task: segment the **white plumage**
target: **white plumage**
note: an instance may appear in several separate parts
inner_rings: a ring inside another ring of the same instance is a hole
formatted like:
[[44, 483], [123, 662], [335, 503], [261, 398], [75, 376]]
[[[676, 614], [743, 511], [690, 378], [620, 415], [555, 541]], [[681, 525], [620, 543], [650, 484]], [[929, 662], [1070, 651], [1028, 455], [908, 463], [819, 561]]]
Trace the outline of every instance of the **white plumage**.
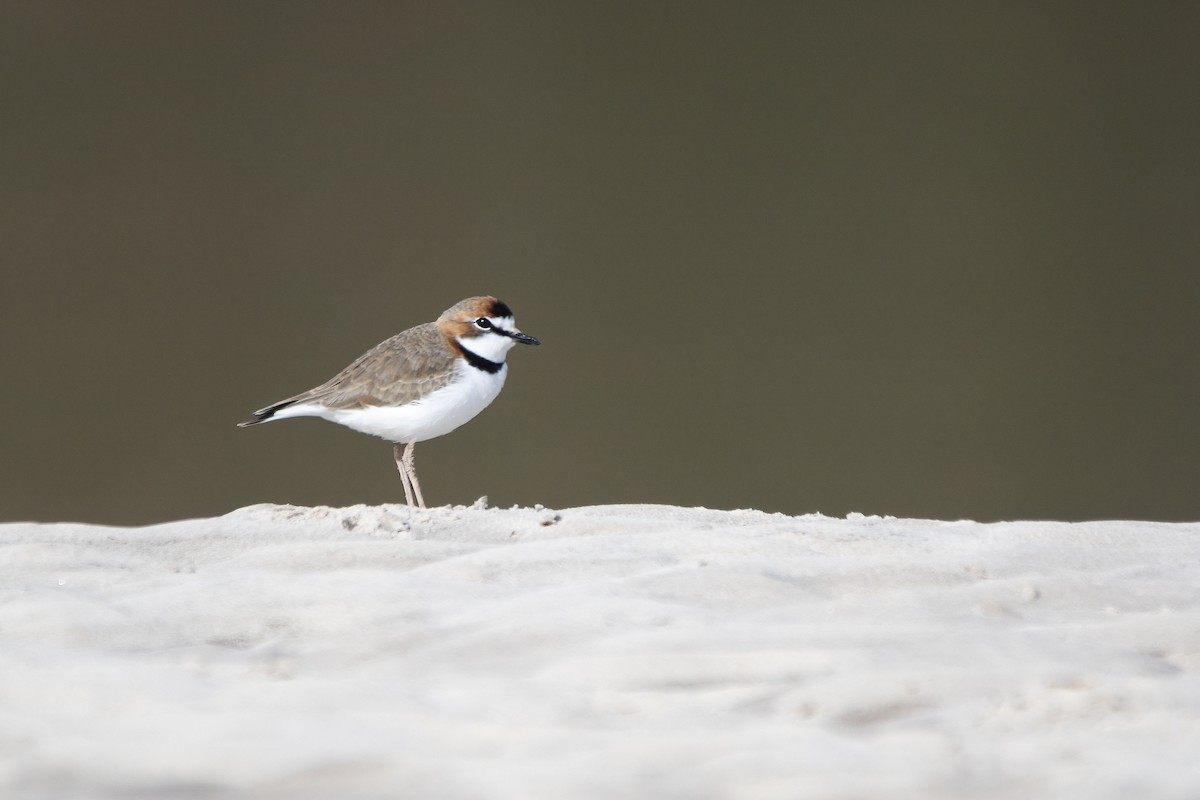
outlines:
[[494, 375], [472, 367], [463, 359], [455, 367], [459, 374], [453, 382], [411, 403], [401, 406], [369, 406], [364, 408], [344, 409], [330, 408], [314, 403], [299, 404], [282, 409], [274, 415], [275, 419], [305, 416], [318, 417], [369, 435], [377, 436], [391, 442], [421, 442], [447, 434], [469, 421], [495, 400], [503, 386], [508, 372], [506, 363]]

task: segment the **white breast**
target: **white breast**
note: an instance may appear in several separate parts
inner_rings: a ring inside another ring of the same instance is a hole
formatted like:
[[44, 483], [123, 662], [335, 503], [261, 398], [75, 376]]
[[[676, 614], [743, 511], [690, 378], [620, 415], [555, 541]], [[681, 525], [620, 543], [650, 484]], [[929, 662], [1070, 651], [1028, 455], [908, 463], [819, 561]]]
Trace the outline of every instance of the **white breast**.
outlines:
[[356, 409], [331, 409], [313, 404], [291, 407], [287, 416], [317, 416], [367, 434], [380, 437], [392, 442], [421, 442], [447, 434], [474, 418], [497, 397], [504, 384], [507, 372], [506, 364], [493, 375], [473, 367], [460, 360], [457, 366], [458, 377], [451, 383], [410, 404], [397, 407], [371, 407]]

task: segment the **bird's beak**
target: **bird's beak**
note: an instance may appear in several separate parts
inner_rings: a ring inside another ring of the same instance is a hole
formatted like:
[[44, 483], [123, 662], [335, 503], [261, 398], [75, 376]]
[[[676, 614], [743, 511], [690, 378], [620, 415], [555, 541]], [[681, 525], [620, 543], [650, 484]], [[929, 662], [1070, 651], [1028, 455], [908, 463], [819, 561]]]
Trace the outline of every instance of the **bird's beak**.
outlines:
[[517, 332], [510, 335], [515, 340], [523, 344], [534, 345], [540, 345], [540, 341], [533, 337], [520, 332]]

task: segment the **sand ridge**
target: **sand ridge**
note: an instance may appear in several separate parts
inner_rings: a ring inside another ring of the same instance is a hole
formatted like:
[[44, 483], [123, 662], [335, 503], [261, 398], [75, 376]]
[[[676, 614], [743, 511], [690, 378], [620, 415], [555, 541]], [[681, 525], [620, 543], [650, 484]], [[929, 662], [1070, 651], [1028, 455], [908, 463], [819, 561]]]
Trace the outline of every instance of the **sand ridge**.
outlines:
[[7, 797], [415, 798], [1178, 797], [1200, 796], [1200, 587], [1200, 524], [929, 521], [853, 515], [846, 519], [644, 505], [494, 509], [455, 508], [251, 506], [223, 516], [137, 528], [23, 523], [0, 525], [0, 795]]

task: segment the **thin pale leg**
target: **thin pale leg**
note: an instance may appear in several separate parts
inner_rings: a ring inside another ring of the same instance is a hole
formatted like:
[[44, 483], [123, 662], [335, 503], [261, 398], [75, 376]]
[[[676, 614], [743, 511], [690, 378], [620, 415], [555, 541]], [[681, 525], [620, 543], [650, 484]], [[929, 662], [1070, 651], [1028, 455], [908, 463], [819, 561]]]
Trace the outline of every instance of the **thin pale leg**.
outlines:
[[408, 477], [420, 508], [426, 508], [416, 473], [414, 459], [415, 442], [409, 442], [404, 451], [403, 460], [406, 467]]
[[393, 452], [397, 468], [401, 478], [405, 493], [407, 505], [414, 508], [414, 502], [413, 493], [405, 461], [404, 445], [401, 443], [395, 443]]

